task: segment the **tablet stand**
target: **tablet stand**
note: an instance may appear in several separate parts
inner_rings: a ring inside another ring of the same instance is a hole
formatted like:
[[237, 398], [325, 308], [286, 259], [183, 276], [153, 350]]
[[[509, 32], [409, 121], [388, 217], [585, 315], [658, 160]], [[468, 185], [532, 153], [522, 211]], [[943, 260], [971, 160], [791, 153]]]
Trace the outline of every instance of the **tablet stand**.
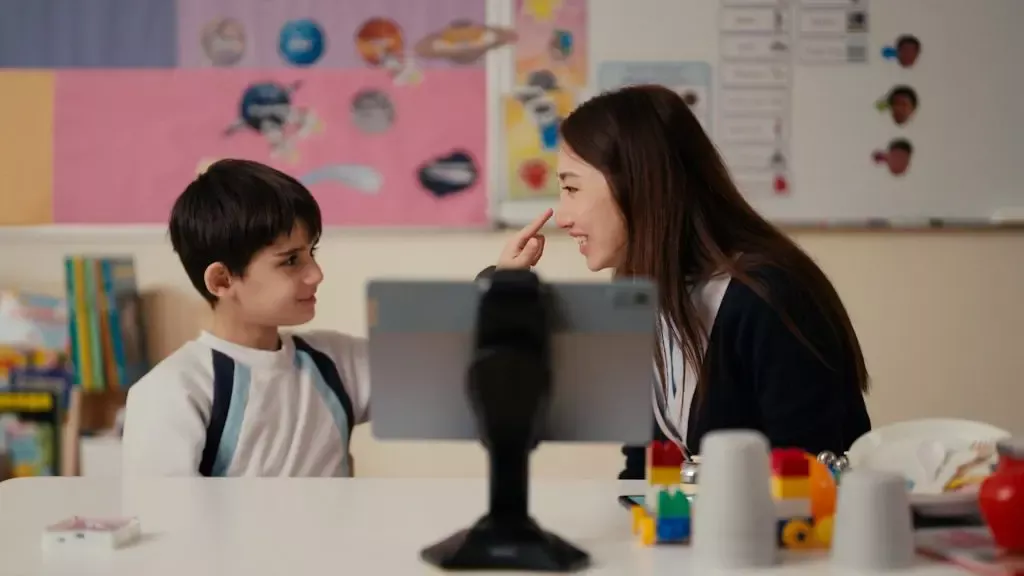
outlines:
[[489, 511], [473, 525], [422, 551], [421, 556], [425, 561], [447, 570], [514, 570], [565, 572], [581, 569], [589, 565], [589, 556], [578, 548], [541, 528], [528, 514], [528, 468], [530, 452], [537, 446], [546, 420], [551, 391], [550, 332], [547, 304], [540, 281], [531, 271], [498, 271], [480, 285], [486, 289], [480, 300], [477, 318], [475, 349], [468, 373], [468, 392], [482, 443], [488, 452], [490, 465], [489, 488]]

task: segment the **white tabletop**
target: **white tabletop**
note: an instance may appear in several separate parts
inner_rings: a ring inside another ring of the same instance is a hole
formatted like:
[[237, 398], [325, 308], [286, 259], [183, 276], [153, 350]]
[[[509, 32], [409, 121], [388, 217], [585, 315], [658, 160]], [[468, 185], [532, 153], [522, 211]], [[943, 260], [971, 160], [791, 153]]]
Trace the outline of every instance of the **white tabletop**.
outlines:
[[[484, 480], [334, 479], [167, 479], [124, 482], [90, 478], [34, 478], [0, 483], [0, 575], [60, 574], [117, 576], [121, 575], [232, 576], [419, 574], [440, 573], [419, 559], [419, 550], [474, 522], [485, 511], [486, 487]], [[687, 546], [642, 547], [630, 534], [630, 516], [615, 500], [621, 492], [643, 493], [613, 481], [546, 481], [533, 484], [531, 510], [544, 527], [590, 552], [594, 566], [587, 574], [673, 575], [708, 572], [691, 570]], [[144, 535], [140, 542], [122, 550], [99, 553], [44, 555], [39, 546], [43, 527], [73, 515], [100, 517], [131, 515], [138, 516]], [[802, 553], [761, 574], [818, 575], [832, 573], [825, 555]], [[964, 574], [949, 565], [932, 564], [922, 559], [918, 567], [900, 574], [935, 576]]]

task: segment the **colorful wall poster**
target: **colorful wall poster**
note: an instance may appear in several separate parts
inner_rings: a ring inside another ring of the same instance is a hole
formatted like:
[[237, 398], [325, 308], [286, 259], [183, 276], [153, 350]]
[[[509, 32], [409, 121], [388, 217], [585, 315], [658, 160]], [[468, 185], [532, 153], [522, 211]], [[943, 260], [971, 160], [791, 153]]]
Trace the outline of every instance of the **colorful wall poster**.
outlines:
[[[142, 0], [130, 3], [108, 0], [65, 6], [58, 0], [37, 0], [43, 7], [18, 21], [21, 29], [0, 46], [0, 89], [15, 80], [25, 83], [15, 94], [31, 92], [27, 75], [3, 69], [41, 68], [48, 79], [49, 117], [36, 113], [31, 129], [38, 141], [18, 152], [34, 154], [32, 162], [19, 158], [18, 166], [52, 164], [52, 185], [34, 175], [32, 195], [44, 199], [19, 218], [60, 223], [105, 224], [165, 223], [174, 199], [193, 177], [219, 158], [238, 157], [268, 163], [304, 181], [320, 202], [326, 225], [383, 226], [453, 226], [486, 224], [486, 75], [483, 54], [514, 42], [515, 31], [486, 25], [485, 4], [477, 0], [310, 0], [300, 3], [235, 0]], [[15, 197], [25, 186], [26, 168], [0, 180], [0, 198]], [[15, 20], [17, 3], [0, 2], [0, 23]], [[20, 146], [6, 130], [0, 150]], [[0, 24], [0, 37], [11, 27]]]
[[[268, 163], [306, 182], [318, 199], [327, 225], [445, 225], [485, 223], [486, 199], [481, 182], [485, 152], [485, 105], [483, 81], [474, 74], [455, 70], [432, 70], [416, 87], [395, 87], [386, 71], [366, 70], [315, 74], [289, 70], [265, 71], [200, 69], [187, 71], [69, 71], [58, 74], [56, 96], [54, 215], [56, 222], [103, 223], [165, 222], [174, 198], [195, 174], [218, 158], [241, 157]], [[166, 115], [154, 115], [155, 110], [177, 111]]]
[[711, 121], [711, 65], [706, 62], [640, 62], [611, 61], [600, 63], [598, 71], [598, 85], [601, 91], [611, 90], [630, 85], [655, 84], [667, 87], [678, 93], [689, 106], [706, 131], [710, 131]]
[[558, 197], [559, 187], [556, 172], [557, 152], [560, 138], [558, 130], [561, 119], [570, 113], [576, 103], [573, 95], [566, 91], [545, 89], [537, 87], [529, 87], [518, 90], [515, 94], [504, 97], [504, 127], [506, 139], [508, 186], [508, 199], [517, 200], [545, 197]]
[[589, 65], [588, 15], [587, 0], [515, 0], [515, 27], [518, 37], [515, 49], [516, 59], [516, 85], [526, 85], [532, 73], [539, 71], [546, 71], [553, 75], [559, 88], [577, 90], [587, 86]]

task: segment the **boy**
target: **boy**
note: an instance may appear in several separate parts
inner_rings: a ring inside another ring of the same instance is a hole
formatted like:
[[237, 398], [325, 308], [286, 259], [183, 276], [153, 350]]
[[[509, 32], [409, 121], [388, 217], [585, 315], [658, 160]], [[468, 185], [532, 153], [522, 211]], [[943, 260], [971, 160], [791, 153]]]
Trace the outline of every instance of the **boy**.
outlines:
[[262, 164], [241, 160], [223, 160], [213, 164], [187, 187], [173, 206], [169, 227], [172, 244], [194, 286], [213, 308], [212, 326], [159, 364], [129, 389], [123, 437], [123, 466], [125, 475], [189, 476], [351, 476], [349, 441], [353, 426], [369, 418], [369, 383], [365, 341], [331, 331], [294, 335], [279, 332], [279, 327], [301, 325], [315, 317], [316, 291], [324, 275], [313, 256], [321, 231], [321, 213], [309, 190], [293, 178]]

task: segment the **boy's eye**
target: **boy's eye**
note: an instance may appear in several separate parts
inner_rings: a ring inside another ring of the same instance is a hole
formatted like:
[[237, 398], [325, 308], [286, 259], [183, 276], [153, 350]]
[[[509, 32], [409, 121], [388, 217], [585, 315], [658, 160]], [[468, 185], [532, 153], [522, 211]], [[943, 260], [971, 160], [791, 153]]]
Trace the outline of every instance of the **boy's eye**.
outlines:
[[295, 265], [298, 261], [298, 256], [296, 255], [290, 255], [283, 263], [283, 265], [287, 266], [291, 266]]

